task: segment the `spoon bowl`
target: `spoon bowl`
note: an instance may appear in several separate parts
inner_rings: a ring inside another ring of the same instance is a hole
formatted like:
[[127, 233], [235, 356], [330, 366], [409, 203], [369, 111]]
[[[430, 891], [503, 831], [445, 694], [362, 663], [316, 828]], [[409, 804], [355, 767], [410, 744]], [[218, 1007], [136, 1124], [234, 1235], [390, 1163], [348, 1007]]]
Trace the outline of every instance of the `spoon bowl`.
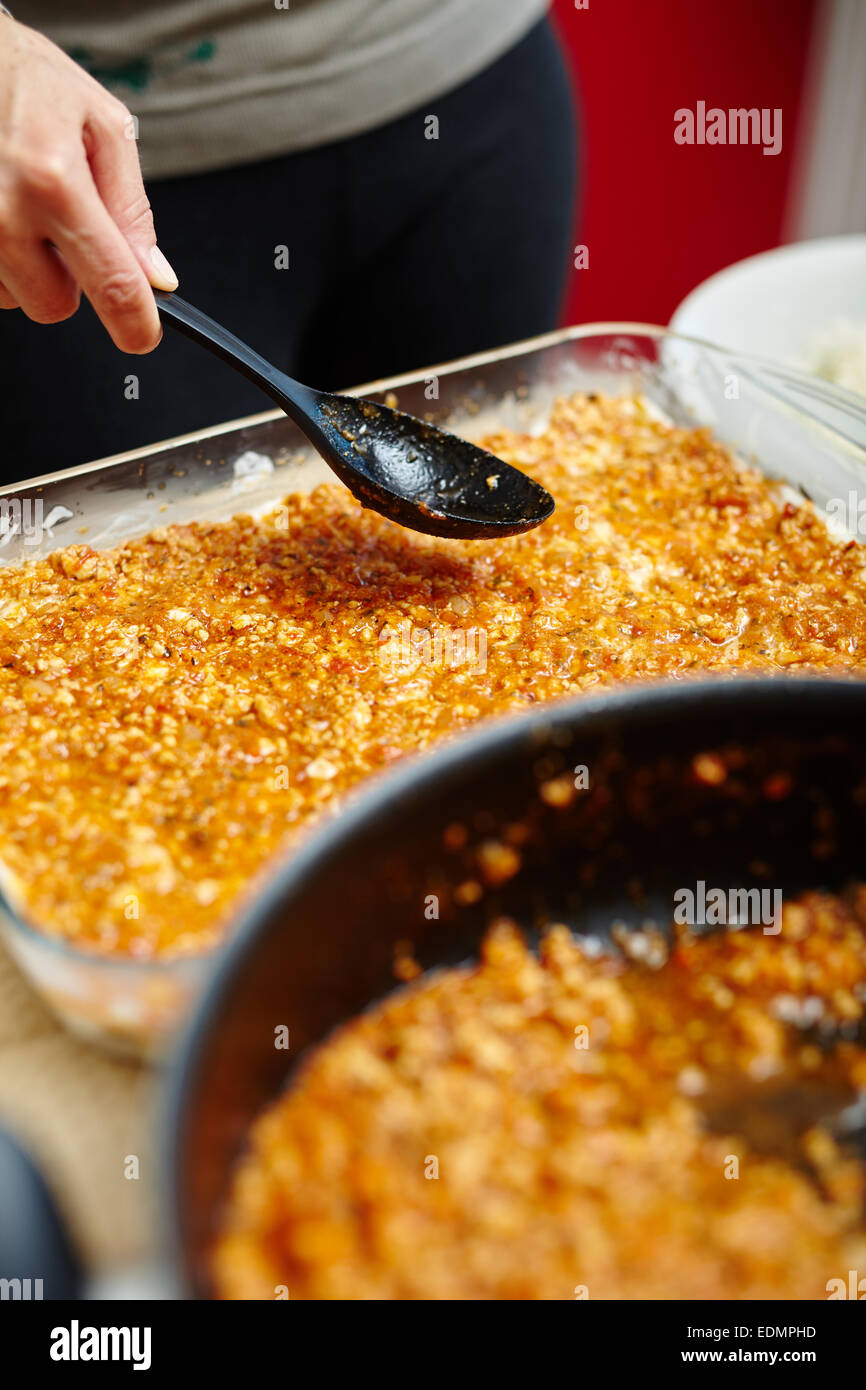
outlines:
[[161, 319], [209, 350], [260, 386], [296, 423], [339, 478], [363, 505], [410, 529], [432, 535], [462, 539], [494, 538], [522, 533], [540, 524], [555, 510], [551, 495], [530, 477], [481, 448], [417, 418], [374, 401], [320, 391], [294, 381], [206, 315], [173, 293], [155, 292]]

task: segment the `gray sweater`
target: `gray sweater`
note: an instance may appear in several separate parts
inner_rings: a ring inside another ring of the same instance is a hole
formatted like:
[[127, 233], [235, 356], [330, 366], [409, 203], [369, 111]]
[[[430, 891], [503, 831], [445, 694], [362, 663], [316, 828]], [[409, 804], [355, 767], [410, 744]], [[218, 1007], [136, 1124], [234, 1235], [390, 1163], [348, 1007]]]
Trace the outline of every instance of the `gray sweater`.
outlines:
[[129, 106], [139, 121], [140, 152], [145, 175], [162, 177], [243, 163], [352, 136], [425, 105], [435, 115], [435, 99], [477, 74], [519, 40], [546, 10], [546, 0], [11, 0], [14, 17], [48, 35]]

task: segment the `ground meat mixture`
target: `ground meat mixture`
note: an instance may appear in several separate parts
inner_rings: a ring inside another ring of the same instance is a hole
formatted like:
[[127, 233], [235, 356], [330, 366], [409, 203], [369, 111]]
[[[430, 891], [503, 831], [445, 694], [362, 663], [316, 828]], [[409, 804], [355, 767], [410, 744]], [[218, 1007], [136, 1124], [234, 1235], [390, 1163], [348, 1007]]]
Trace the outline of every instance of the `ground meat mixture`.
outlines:
[[791, 505], [705, 431], [674, 428], [653, 418], [638, 400], [577, 396], [557, 404], [548, 429], [536, 436], [502, 432], [485, 441], [495, 453], [535, 476], [556, 497], [556, 514], [535, 531], [496, 543], [437, 540], [413, 534], [364, 510], [336, 483], [290, 499], [268, 517], [169, 527], [107, 552], [74, 545], [32, 565], [0, 569], [0, 866], [5, 889], [31, 922], [84, 948], [145, 958], [203, 951], [220, 940], [251, 877], [313, 819], [370, 774], [487, 716], [626, 680], [713, 669], [860, 671], [866, 650], [866, 587], [862, 547], [833, 540], [809, 504]]
[[852, 1270], [866, 1271], [866, 1178], [841, 1120], [866, 1082], [863, 1022], [866, 973], [866, 888], [838, 898], [812, 893], [785, 907], [779, 936], [748, 929], [703, 935], [681, 928], [669, 953], [635, 940], [627, 958], [589, 952], [563, 925], [549, 929], [536, 955], [511, 922], [499, 921], [485, 940], [481, 964], [424, 976], [351, 1022], [311, 1054], [284, 1095], [258, 1120], [233, 1182], [211, 1264], [216, 1294], [229, 1299], [821, 1299]]

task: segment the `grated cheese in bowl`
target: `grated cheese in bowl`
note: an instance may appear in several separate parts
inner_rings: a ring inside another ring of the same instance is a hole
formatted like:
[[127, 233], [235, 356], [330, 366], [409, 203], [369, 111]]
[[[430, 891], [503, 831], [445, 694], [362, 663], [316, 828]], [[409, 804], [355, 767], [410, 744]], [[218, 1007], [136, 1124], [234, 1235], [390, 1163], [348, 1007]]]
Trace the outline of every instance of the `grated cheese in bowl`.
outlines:
[[844, 388], [866, 395], [866, 322], [835, 318], [811, 340], [806, 368], [814, 374]]

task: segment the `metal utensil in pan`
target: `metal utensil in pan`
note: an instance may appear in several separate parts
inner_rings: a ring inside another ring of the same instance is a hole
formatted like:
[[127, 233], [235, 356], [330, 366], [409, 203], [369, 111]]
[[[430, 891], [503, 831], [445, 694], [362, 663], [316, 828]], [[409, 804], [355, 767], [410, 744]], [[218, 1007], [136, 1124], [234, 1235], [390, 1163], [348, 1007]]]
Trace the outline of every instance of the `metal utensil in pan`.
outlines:
[[[540, 709], [528, 716], [493, 723], [383, 777], [296, 851], [264, 888], [226, 952], [172, 1066], [166, 1112], [164, 1211], [172, 1289], [196, 1297], [209, 1297], [208, 1253], [234, 1166], [254, 1118], [287, 1081], [287, 1071], [335, 1027], [394, 989], [395, 947], [407, 941], [422, 968], [471, 960], [490, 920], [505, 912], [531, 933], [554, 920], [610, 942], [610, 925], [670, 924], [676, 890], [700, 878], [724, 889], [776, 886], [788, 897], [809, 889], [836, 890], [864, 876], [866, 815], [866, 684], [845, 680], [740, 677], [638, 687]], [[454, 890], [475, 872], [477, 846], [516, 822], [524, 827], [520, 869], [508, 882], [461, 907]], [[721, 782], [696, 775], [696, 759], [732, 748], [737, 752], [736, 775]], [[803, 1114], [851, 1120], [848, 1096], [804, 1097]], [[42, 1271], [57, 1227], [43, 1201], [33, 1211]], [[577, 768], [587, 785], [567, 804], [549, 791]], [[291, 1053], [274, 1048], [274, 1029], [289, 1028]], [[423, 910], [429, 894], [437, 894], [440, 916], [431, 919]], [[68, 1251], [60, 1245], [57, 1269], [68, 1271]], [[0, 1273], [7, 1275], [0, 1239]]]
[[[779, 887], [787, 897], [811, 888], [836, 889], [864, 874], [866, 818], [866, 685], [824, 679], [742, 678], [639, 687], [544, 709], [527, 717], [496, 723], [383, 779], [294, 855], [264, 891], [229, 950], [185, 1040], [173, 1075], [168, 1120], [168, 1206], [176, 1266], [187, 1292], [208, 1297], [207, 1259], [216, 1217], [250, 1122], [286, 1081], [286, 1053], [274, 1049], [274, 1027], [288, 1026], [294, 1063], [333, 1029], [394, 988], [395, 946], [408, 941], [423, 968], [471, 959], [489, 922], [503, 911], [531, 931], [553, 920], [609, 940], [610, 924], [671, 923], [676, 889], [700, 879], [723, 888]], [[453, 890], [475, 872], [477, 845], [518, 821], [528, 830], [518, 874], [471, 905], [459, 906]], [[720, 785], [695, 776], [695, 758], [728, 747], [738, 749], [738, 774]], [[585, 767], [589, 786], [563, 808], [543, 790]], [[424, 915], [430, 893], [441, 903], [438, 920]], [[834, 1094], [827, 1096], [823, 1114], [849, 1105]], [[456, 824], [467, 832], [464, 838], [446, 832]], [[779, 777], [785, 777], [786, 795], [778, 797]]]

